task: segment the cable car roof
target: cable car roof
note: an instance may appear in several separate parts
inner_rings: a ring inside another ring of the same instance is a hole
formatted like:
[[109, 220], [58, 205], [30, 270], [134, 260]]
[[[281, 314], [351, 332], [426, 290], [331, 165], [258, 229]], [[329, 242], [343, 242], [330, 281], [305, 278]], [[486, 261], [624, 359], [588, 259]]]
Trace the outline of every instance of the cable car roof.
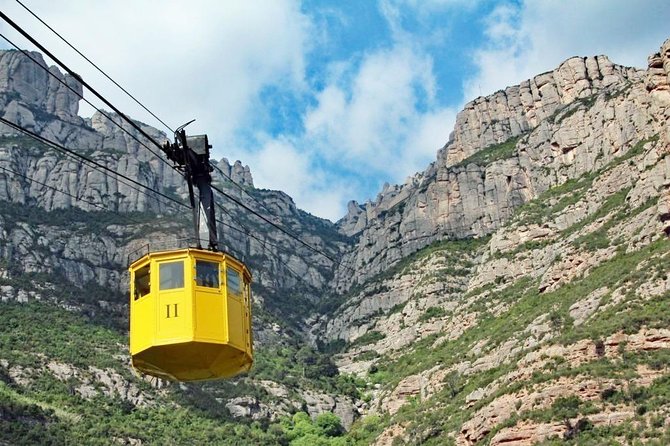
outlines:
[[199, 257], [204, 257], [221, 262], [226, 261], [232, 263], [251, 279], [252, 275], [250, 271], [244, 263], [233, 256], [225, 252], [208, 250], [188, 247], [190, 248], [185, 248], [169, 250], [155, 251], [148, 252], [130, 264], [129, 269], [135, 269], [140, 265], [151, 259], [155, 259], [176, 257], [184, 255], [188, 256], [195, 255]]

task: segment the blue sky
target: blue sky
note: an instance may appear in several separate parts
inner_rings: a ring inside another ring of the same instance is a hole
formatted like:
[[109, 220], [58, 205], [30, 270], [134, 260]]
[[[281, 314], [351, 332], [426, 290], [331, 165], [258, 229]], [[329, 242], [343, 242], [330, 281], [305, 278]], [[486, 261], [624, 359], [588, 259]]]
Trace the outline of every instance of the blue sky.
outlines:
[[[646, 68], [646, 59], [669, 36], [670, 2], [662, 0], [563, 0], [506, 1], [460, 0], [382, 0], [334, 1], [318, 0], [194, 1], [122, 0], [110, 2], [32, 0], [26, 3], [173, 127], [195, 118], [191, 133], [208, 133], [217, 158], [239, 159], [250, 166], [257, 186], [287, 191], [301, 208], [334, 221], [345, 214], [347, 200], [372, 201], [385, 182], [400, 183], [435, 160], [436, 151], [446, 143], [457, 113], [466, 102], [551, 69], [570, 56], [606, 54], [616, 63]], [[11, 0], [1, 0], [2, 9], [46, 45], [131, 116], [160, 128], [159, 124], [111, 86]], [[0, 31], [27, 48], [33, 48], [4, 25]], [[92, 110], [82, 107], [80, 114], [90, 116]]]

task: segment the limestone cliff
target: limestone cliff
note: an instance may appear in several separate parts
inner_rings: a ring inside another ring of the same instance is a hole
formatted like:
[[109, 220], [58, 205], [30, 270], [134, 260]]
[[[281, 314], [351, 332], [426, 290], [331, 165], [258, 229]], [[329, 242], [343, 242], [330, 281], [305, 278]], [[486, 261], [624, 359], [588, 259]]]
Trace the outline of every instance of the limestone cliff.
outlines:
[[[486, 236], [496, 230], [513, 215], [515, 209], [552, 187], [605, 165], [639, 140], [658, 133], [661, 126], [659, 104], [647, 90], [648, 83], [657, 76], [662, 80], [653, 67], [647, 72], [615, 65], [603, 56], [568, 59], [556, 69], [486, 97], [480, 97], [467, 104], [459, 114], [449, 142], [438, 153], [436, 161], [402, 185], [385, 187], [374, 202], [361, 206], [351, 202], [347, 216], [337, 224], [347, 235], [357, 235], [358, 243], [345, 256], [334, 283], [337, 291], [343, 291], [390, 267], [404, 257], [433, 242], [444, 238], [457, 239]], [[351, 268], [358, 272], [352, 277]]]
[[[360, 206], [352, 202], [349, 218], [339, 225], [353, 234], [356, 223], [406, 192], [406, 208], [395, 215], [390, 207], [368, 221], [350, 258], [365, 258], [361, 251], [381, 252], [380, 258], [407, 245], [407, 220], [415, 221], [420, 211], [438, 220], [433, 226], [443, 231], [436, 241], [399, 260], [361, 284], [353, 284], [340, 307], [320, 319], [313, 336], [340, 352], [335, 356], [339, 367], [368, 381], [369, 413], [390, 417], [375, 444], [529, 445], [562, 440], [569, 444], [629, 444], [626, 439], [646, 438], [663, 443], [667, 437], [664, 393], [669, 374], [665, 358], [670, 350], [667, 307], [670, 297], [667, 263], [670, 253], [670, 39], [650, 59], [646, 72], [611, 67], [609, 81], [587, 90], [564, 87], [552, 98], [573, 96], [565, 105], [555, 104], [507, 147], [472, 149], [456, 142], [468, 133], [458, 126], [450, 143], [440, 153], [438, 162], [427, 170], [437, 176], [418, 193], [415, 185], [387, 187], [374, 205]], [[439, 205], [471, 201], [472, 212], [485, 215], [473, 223], [463, 208], [451, 207], [460, 219], [449, 220], [448, 212], [438, 218]], [[501, 92], [469, 104], [461, 117], [476, 115], [505, 97]], [[549, 77], [576, 65], [580, 59], [570, 59]], [[373, 275], [385, 260], [372, 259]], [[461, 189], [468, 181], [477, 188]]]
[[[257, 361], [250, 375], [230, 382], [178, 386], [139, 378], [130, 372], [125, 344], [124, 263], [131, 252], [146, 243], [171, 242], [188, 234], [188, 223], [175, 210], [5, 127], [0, 133], [0, 195], [0, 296], [3, 322], [0, 326], [0, 421], [13, 417], [6, 426], [53, 426], [73, 438], [89, 440], [99, 434], [118, 444], [220, 442], [234, 438], [241, 444], [287, 443], [296, 438], [280, 434], [289, 425], [295, 431], [315, 427], [291, 413], [336, 413], [350, 432], [344, 442], [387, 444], [529, 445], [544, 441], [603, 444], [627, 443], [642, 438], [662, 443], [670, 437], [668, 373], [670, 280], [667, 273], [670, 245], [670, 39], [650, 58], [647, 71], [617, 66], [604, 57], [571, 58], [552, 71], [467, 104], [436, 161], [402, 185], [385, 185], [374, 203], [349, 203], [348, 214], [337, 226], [304, 213], [282, 192], [255, 189], [249, 168], [223, 160], [217, 165], [247, 192], [217, 175], [219, 185], [253, 208], [267, 210], [283, 225], [334, 257], [345, 255], [339, 267], [248, 214], [230, 207], [220, 231], [224, 246], [248, 262], [254, 274], [254, 327]], [[98, 113], [89, 120], [76, 116], [76, 101], [14, 52], [0, 52], [1, 114], [177, 199], [184, 199], [180, 180], [167, 166]], [[109, 213], [49, 189], [45, 184], [112, 209]], [[160, 434], [160, 425], [178, 423], [179, 428]], [[158, 140], [166, 135], [142, 124]], [[66, 80], [79, 92], [76, 79]]]

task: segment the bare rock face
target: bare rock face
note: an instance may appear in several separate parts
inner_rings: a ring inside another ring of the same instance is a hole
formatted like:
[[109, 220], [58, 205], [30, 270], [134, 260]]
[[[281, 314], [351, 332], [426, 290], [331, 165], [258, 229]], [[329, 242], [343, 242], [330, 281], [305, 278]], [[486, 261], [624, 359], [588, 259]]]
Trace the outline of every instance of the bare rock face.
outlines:
[[256, 398], [249, 396], [243, 396], [234, 398], [228, 401], [225, 406], [233, 417], [240, 418], [240, 417], [254, 420], [265, 419], [270, 419], [272, 416], [272, 412], [268, 406], [259, 402]]
[[[438, 153], [437, 161], [402, 185], [392, 186], [386, 185], [375, 201], [360, 205], [351, 202], [346, 217], [338, 222], [341, 232], [358, 237], [358, 245], [346, 254], [333, 284], [336, 291], [342, 291], [379, 273], [409, 254], [437, 240], [481, 237], [492, 233], [507, 221], [518, 207], [550, 188], [603, 166], [632, 147], [638, 141], [667, 131], [667, 110], [663, 97], [667, 72], [661, 55], [649, 60], [654, 67], [647, 72], [615, 65], [603, 56], [568, 59], [556, 69], [489, 96], [479, 98], [467, 104], [459, 115], [449, 142]], [[650, 95], [650, 75], [654, 86]]]
[[[253, 180], [249, 166], [243, 166], [239, 160], [235, 161], [235, 163], [231, 165], [229, 161], [225, 158], [215, 164], [225, 173], [224, 179], [229, 179], [241, 185], [253, 187]], [[222, 175], [215, 171], [214, 176]]]
[[483, 148], [500, 143], [534, 128], [543, 120], [549, 117], [561, 106], [592, 95], [608, 87], [626, 80], [636, 79], [638, 75], [634, 69], [614, 65], [605, 55], [594, 57], [574, 57], [565, 61], [555, 70], [539, 75], [516, 86], [509, 87], [490, 96], [478, 98], [468, 104], [458, 115], [452, 139], [438, 154], [438, 159], [446, 159], [446, 165], [453, 165], [467, 158]]
[[331, 412], [337, 415], [340, 419], [343, 427], [348, 431], [358, 414], [356, 408], [350, 399], [342, 397], [334, 397], [327, 394], [310, 391], [305, 391], [302, 395], [306, 405], [308, 414], [313, 418], [322, 413]]
[[670, 39], [667, 39], [661, 47], [660, 52], [651, 55], [648, 59], [649, 67], [646, 80], [646, 88], [656, 99], [667, 105], [670, 105]]
[[[27, 56], [18, 51], [1, 51], [0, 56], [0, 100], [5, 111], [5, 118], [10, 119], [18, 114], [23, 114], [24, 123], [30, 119], [31, 111], [43, 110], [47, 113], [57, 116], [61, 120], [73, 123], [81, 123], [82, 119], [77, 116], [79, 102], [82, 92], [82, 85], [74, 76], [64, 75], [55, 67], [48, 67], [40, 53], [30, 51]], [[47, 68], [49, 73], [35, 64], [30, 58], [38, 62], [42, 67]], [[61, 84], [56, 78], [64, 81], [66, 85]], [[19, 103], [25, 104], [22, 108]]]
[[347, 214], [337, 223], [340, 230], [348, 236], [352, 236], [362, 231], [367, 223], [367, 217], [364, 206], [359, 205], [354, 199], [347, 204]]

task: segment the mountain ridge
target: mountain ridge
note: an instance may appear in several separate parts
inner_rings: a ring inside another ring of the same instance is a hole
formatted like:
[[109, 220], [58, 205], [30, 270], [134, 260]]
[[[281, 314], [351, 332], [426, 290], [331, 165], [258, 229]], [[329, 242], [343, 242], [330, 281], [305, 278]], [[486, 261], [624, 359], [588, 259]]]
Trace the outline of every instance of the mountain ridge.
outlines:
[[[571, 442], [646, 434], [651, 440], [670, 436], [663, 413], [667, 367], [663, 366], [670, 344], [665, 306], [670, 298], [670, 281], [663, 269], [669, 252], [670, 216], [670, 42], [649, 58], [648, 71], [619, 67], [603, 57], [568, 59], [555, 70], [468, 104], [459, 115], [455, 131], [432, 165], [402, 186], [386, 186], [372, 205], [349, 204], [350, 214], [335, 225], [303, 212], [282, 192], [255, 189], [249, 168], [223, 160], [218, 165], [246, 190], [235, 187], [223, 176], [215, 175], [216, 183], [253, 208], [260, 202], [277, 212], [278, 221], [342, 262], [339, 267], [241, 211], [230, 209], [229, 221], [240, 230], [221, 228], [222, 244], [253, 267], [257, 361], [251, 374], [230, 382], [176, 385], [134, 376], [122, 343], [126, 315], [124, 257], [144, 243], [178, 239], [187, 233], [189, 224], [170, 208], [82, 164], [72, 161], [1, 126], [0, 166], [99, 204], [114, 204], [114, 212], [101, 212], [26, 179], [0, 172], [0, 289], [6, 324], [0, 332], [0, 420], [8, 432], [28, 438], [28, 425], [45, 434], [104, 444], [108, 431], [120, 444], [202, 443], [333, 444], [533, 444], [562, 436]], [[69, 94], [36, 74], [40, 69], [16, 53], [0, 55], [0, 103], [4, 119], [20, 121], [30, 128], [176, 198], [185, 197], [179, 178], [129, 136], [96, 115], [89, 121], [78, 117]], [[169, 430], [165, 407], [186, 421], [179, 436]], [[328, 428], [327, 413], [336, 413], [347, 432]], [[204, 426], [213, 436], [204, 436], [191, 426]], [[145, 126], [159, 140], [166, 135]], [[52, 326], [41, 326], [39, 311]]]

